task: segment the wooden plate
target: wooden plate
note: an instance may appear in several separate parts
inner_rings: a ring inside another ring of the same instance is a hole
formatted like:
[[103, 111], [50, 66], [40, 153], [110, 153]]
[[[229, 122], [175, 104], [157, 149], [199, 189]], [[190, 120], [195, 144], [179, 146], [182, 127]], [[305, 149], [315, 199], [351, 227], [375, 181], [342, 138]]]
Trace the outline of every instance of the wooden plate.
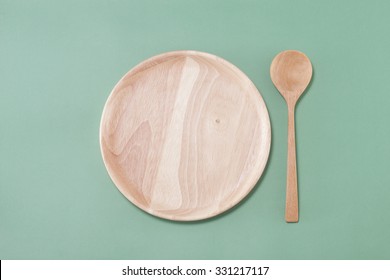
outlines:
[[104, 162], [111, 178], [122, 194], [138, 207], [153, 215], [168, 219], [185, 221], [205, 219], [221, 213], [234, 206], [250, 192], [262, 174], [268, 158], [271, 137], [269, 116], [264, 102], [259, 92], [247, 76], [232, 64], [214, 55], [193, 51], [177, 51], [162, 54], [146, 60], [128, 72], [113, 89], [105, 105], [102, 116], [100, 131], [100, 144]]

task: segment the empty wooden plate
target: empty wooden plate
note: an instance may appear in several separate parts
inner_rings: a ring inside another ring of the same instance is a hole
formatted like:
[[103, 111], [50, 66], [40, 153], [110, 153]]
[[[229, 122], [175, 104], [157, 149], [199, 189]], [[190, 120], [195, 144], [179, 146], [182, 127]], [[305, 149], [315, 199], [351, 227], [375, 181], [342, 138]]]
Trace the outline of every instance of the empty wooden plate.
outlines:
[[155, 56], [141, 63], [125, 75], [113, 89], [104, 107], [100, 130], [100, 144], [104, 162], [110, 176], [122, 194], [138, 207], [153, 215], [168, 219], [185, 221], [205, 219], [221, 213], [234, 206], [250, 192], [260, 177], [265, 167], [269, 155], [271, 137], [269, 116], [264, 102], [259, 92], [246, 75], [229, 62], [210, 54], [194, 51], [175, 51]]

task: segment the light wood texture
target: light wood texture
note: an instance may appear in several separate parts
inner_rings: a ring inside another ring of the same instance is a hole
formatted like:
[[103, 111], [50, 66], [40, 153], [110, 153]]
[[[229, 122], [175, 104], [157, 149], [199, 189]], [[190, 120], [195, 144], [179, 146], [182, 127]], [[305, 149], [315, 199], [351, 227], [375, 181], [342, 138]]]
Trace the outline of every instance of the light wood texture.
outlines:
[[296, 102], [302, 94], [310, 82], [312, 75], [312, 66], [310, 60], [301, 52], [288, 50], [280, 53], [273, 59], [270, 70], [271, 78], [274, 84], [286, 101], [288, 109], [288, 145], [287, 168], [286, 206], [285, 218], [287, 222], [298, 222], [299, 217], [298, 208], [298, 190], [297, 179], [296, 156], [295, 133], [295, 125], [294, 114]]
[[100, 130], [100, 143], [104, 162], [111, 177], [118, 188], [129, 200], [142, 209], [153, 215], [168, 219], [185, 221], [205, 219], [217, 215], [234, 206], [249, 193], [259, 179], [265, 167], [269, 155], [271, 137], [269, 116], [264, 102], [259, 92], [247, 76], [232, 64], [214, 55], [193, 51], [178, 51], [163, 54], [147, 60], [134, 68], [121, 79], [110, 94], [103, 111]]

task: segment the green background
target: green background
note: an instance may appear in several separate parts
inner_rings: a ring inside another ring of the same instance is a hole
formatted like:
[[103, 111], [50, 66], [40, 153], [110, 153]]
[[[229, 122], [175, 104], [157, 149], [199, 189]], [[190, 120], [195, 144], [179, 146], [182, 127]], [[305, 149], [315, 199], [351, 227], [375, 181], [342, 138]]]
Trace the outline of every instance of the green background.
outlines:
[[[7, 1], [0, 1], [0, 259], [390, 259], [390, 124], [390, 36], [390, 1], [211, 1], [207, 0], [175, 1]], [[187, 223], [172, 222], [153, 217], [136, 208], [119, 193], [107, 174], [100, 155], [98, 136], [100, 118], [105, 101], [116, 82], [131, 68], [146, 58], [163, 52], [182, 49], [191, 49], [213, 53], [230, 61], [244, 71], [260, 90], [269, 110], [272, 127], [272, 146], [268, 165], [258, 185], [245, 201], [228, 213], [206, 221]], [[274, 56], [284, 49], [297, 49], [307, 54], [313, 63], [314, 75], [311, 86], [298, 104], [296, 115], [296, 123], [300, 197], [300, 223], [286, 225], [284, 218], [286, 167], [287, 113], [285, 102], [270, 81], [269, 66]]]

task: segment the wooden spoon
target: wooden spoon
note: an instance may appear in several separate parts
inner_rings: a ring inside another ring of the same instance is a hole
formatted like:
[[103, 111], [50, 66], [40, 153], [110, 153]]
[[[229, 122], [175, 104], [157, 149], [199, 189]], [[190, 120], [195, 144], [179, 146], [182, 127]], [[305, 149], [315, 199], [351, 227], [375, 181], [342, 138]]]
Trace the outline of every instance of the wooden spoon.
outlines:
[[295, 132], [295, 125], [294, 114], [296, 102], [302, 94], [310, 82], [312, 75], [312, 66], [310, 61], [305, 54], [298, 51], [288, 50], [280, 53], [273, 59], [270, 69], [271, 78], [275, 86], [284, 98], [287, 104], [288, 110], [288, 146], [287, 169], [286, 207], [285, 218], [286, 222], [298, 222], [298, 191], [297, 182], [296, 159]]

